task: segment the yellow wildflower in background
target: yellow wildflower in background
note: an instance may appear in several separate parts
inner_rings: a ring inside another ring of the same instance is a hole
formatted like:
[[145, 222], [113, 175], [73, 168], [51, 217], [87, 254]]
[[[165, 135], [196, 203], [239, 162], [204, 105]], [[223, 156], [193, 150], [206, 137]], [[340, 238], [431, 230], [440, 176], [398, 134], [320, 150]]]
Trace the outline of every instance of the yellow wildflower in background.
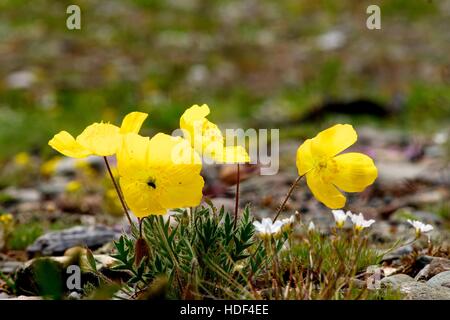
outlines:
[[116, 153], [121, 144], [122, 136], [127, 133], [138, 133], [148, 114], [139, 112], [132, 112], [125, 117], [120, 128], [114, 125], [107, 123], [95, 123], [87, 127], [76, 139], [66, 131], [62, 131], [54, 136], [49, 142], [50, 146], [59, 152], [67, 156], [75, 158], [83, 158], [91, 155], [104, 156], [110, 156]]
[[0, 223], [5, 226], [9, 226], [13, 221], [13, 216], [11, 214], [7, 213], [2, 213], [4, 214], [0, 214]]
[[17, 154], [16, 154], [14, 158], [14, 163], [19, 166], [26, 166], [31, 163], [31, 158], [29, 154], [26, 152], [21, 152]]
[[48, 177], [54, 174], [60, 161], [61, 161], [62, 157], [58, 156], [56, 156], [48, 160], [42, 164], [40, 170], [42, 175]]
[[180, 137], [174, 137], [160, 133], [150, 139], [134, 134], [128, 134], [124, 136], [123, 145], [117, 155], [120, 180], [120, 185], [127, 203], [129, 207], [137, 217], [143, 217], [154, 214], [165, 214], [168, 209], [184, 207], [197, 206], [202, 198], [203, 179], [200, 174], [201, 168], [201, 160], [191, 147], [188, 142]]
[[14, 226], [14, 220], [12, 215], [8, 213], [0, 213], [0, 251], [3, 250], [6, 245], [8, 238], [11, 234], [13, 230]]
[[77, 170], [87, 170], [91, 168], [91, 164], [89, 163], [88, 158], [79, 158], [74, 160], [74, 165]]
[[81, 183], [79, 181], [73, 180], [75, 181], [70, 181], [70, 182], [66, 184], [65, 188], [66, 192], [71, 193], [75, 193], [79, 191], [82, 187]]
[[357, 134], [351, 125], [345, 124], [346, 125], [338, 124], [319, 133], [316, 137], [306, 140], [297, 150], [296, 164], [300, 176], [306, 175], [306, 180], [309, 188], [317, 199], [331, 209], [343, 208], [347, 200], [340, 190], [348, 192], [360, 192], [373, 183], [377, 176], [377, 169], [371, 158], [364, 154], [351, 152], [351, 153], [339, 154], [357, 141]]
[[180, 119], [180, 128], [183, 130], [185, 139], [189, 141], [194, 149], [203, 156], [210, 158], [218, 162], [227, 163], [245, 163], [250, 161], [249, 157], [245, 149], [241, 146], [224, 146], [225, 142], [222, 134], [217, 125], [209, 121], [206, 117], [210, 112], [208, 105], [204, 104], [202, 106], [194, 105], [190, 108], [186, 110]]
[[116, 189], [115, 191], [114, 187], [110, 187], [105, 191], [104, 195], [104, 199], [103, 203], [105, 207], [105, 211], [109, 214], [115, 216], [119, 216], [123, 214], [123, 213], [120, 200], [117, 196]]
[[77, 171], [81, 173], [85, 176], [91, 178], [95, 177], [96, 175], [96, 171], [94, 166], [93, 163], [88, 160], [88, 158], [78, 158], [80, 159], [75, 159], [74, 165]]

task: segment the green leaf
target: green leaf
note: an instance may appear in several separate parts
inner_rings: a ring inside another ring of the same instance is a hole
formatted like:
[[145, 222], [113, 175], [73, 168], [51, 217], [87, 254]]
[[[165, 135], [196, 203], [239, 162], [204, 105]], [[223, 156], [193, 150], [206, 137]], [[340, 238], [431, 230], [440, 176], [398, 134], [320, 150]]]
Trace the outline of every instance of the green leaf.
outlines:
[[86, 254], [87, 260], [89, 264], [90, 268], [91, 266], [92, 271], [97, 272], [97, 268], [95, 259], [92, 252], [89, 248], [86, 248]]

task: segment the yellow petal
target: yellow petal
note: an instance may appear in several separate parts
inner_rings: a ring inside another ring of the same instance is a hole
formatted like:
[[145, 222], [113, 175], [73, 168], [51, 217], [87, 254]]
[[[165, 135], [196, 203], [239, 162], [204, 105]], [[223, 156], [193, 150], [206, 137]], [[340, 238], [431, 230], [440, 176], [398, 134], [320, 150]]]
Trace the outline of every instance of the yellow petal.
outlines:
[[160, 193], [158, 189], [154, 189], [147, 186], [147, 184], [143, 181], [125, 178], [121, 176], [120, 181], [121, 189], [123, 193], [127, 203], [134, 215], [140, 218], [151, 215], [160, 214], [165, 214], [167, 211], [167, 209], [161, 206], [159, 201], [160, 197]]
[[[185, 138], [191, 143], [192, 147], [195, 147], [194, 142], [200, 138], [203, 133], [203, 129], [204, 123], [208, 120], [205, 118], [210, 112], [209, 107], [205, 104], [201, 106], [194, 105], [185, 111], [180, 118], [180, 127], [183, 131]], [[200, 152], [203, 144], [198, 142], [196, 150]]]
[[250, 159], [248, 154], [245, 149], [241, 146], [228, 146], [223, 149], [223, 157], [222, 162], [231, 164], [232, 163], [246, 163], [250, 162]]
[[92, 154], [91, 152], [76, 141], [72, 135], [65, 131], [62, 131], [57, 134], [50, 140], [48, 144], [54, 149], [66, 156], [76, 158], [81, 158], [86, 157]]
[[357, 139], [357, 134], [351, 125], [345, 124], [346, 125], [338, 124], [321, 132], [315, 137], [312, 139], [311, 146], [311, 151], [314, 157], [321, 158], [329, 158], [333, 157], [339, 153], [343, 151], [355, 143]]
[[312, 139], [308, 139], [298, 148], [296, 156], [296, 164], [298, 171], [299, 175], [301, 176], [305, 174], [309, 171], [313, 169], [314, 167], [315, 162], [314, 157], [311, 151], [311, 145]]
[[122, 144], [117, 153], [118, 171], [120, 176], [125, 176], [129, 178], [139, 179], [143, 174], [141, 169], [149, 166], [150, 144], [149, 145], [150, 139], [147, 137], [143, 137], [139, 135], [134, 133], [130, 133], [123, 136]]
[[[188, 141], [179, 137], [171, 137], [168, 139], [165, 137], [161, 136], [159, 142], [158, 139], [154, 139], [152, 143], [153, 147], [155, 147], [159, 144], [165, 144], [169, 146], [169, 148], [165, 149], [167, 159], [164, 159], [153, 157], [150, 159], [155, 163], [156, 163], [170, 159], [170, 164], [193, 164], [201, 166], [202, 162], [200, 157], [196, 151], [192, 148]], [[166, 140], [166, 142], [163, 141]]]
[[143, 123], [148, 116], [148, 114], [147, 113], [137, 112], [132, 112], [125, 116], [125, 117], [122, 122], [121, 129], [120, 127], [120, 132], [121, 134], [134, 133], [138, 133], [140, 130]]
[[223, 159], [224, 143], [224, 139], [220, 130], [215, 124], [207, 120], [205, 120], [203, 124], [203, 128], [200, 135], [197, 127], [195, 128], [194, 145], [193, 147], [204, 157], [210, 158], [216, 161], [221, 162]]
[[324, 204], [328, 207], [332, 209], [338, 209], [344, 207], [346, 200], [345, 196], [331, 183], [324, 180], [318, 169], [313, 169], [306, 174], [307, 184], [314, 196], [318, 200]]
[[201, 160], [197, 153], [195, 152], [187, 141], [179, 137], [173, 137], [160, 133], [153, 137], [150, 141], [150, 150], [157, 150], [161, 151], [150, 155], [150, 163], [155, 167], [160, 167], [156, 176], [156, 189], [161, 188], [160, 202], [164, 208], [174, 208], [196, 206], [200, 204], [203, 195], [202, 190], [204, 185], [204, 181], [200, 174], [202, 166]]
[[223, 148], [224, 140], [221, 132], [217, 125], [209, 121], [206, 117], [210, 112], [209, 107], [205, 104], [201, 106], [195, 105], [185, 111], [180, 120], [180, 127], [183, 131], [185, 139], [189, 141], [191, 145], [201, 156], [213, 159], [217, 161], [223, 161]]
[[149, 140], [136, 134], [128, 134], [124, 136], [123, 144], [118, 154], [118, 164], [124, 196], [131, 209], [136, 216], [141, 217], [153, 214], [164, 214], [168, 209], [198, 205], [201, 201], [204, 182], [200, 174], [202, 165], [200, 157], [196, 154], [188, 142], [180, 137], [174, 137], [160, 133]]
[[336, 164], [336, 175], [331, 179], [334, 184], [341, 189], [347, 192], [360, 192], [373, 183], [377, 177], [377, 169], [372, 159], [366, 155], [359, 153], [347, 153], [334, 157]]
[[121, 143], [122, 138], [119, 132], [119, 128], [113, 125], [104, 123], [94, 123], [86, 128], [77, 138], [76, 141], [84, 147], [89, 150], [95, 155], [102, 156], [109, 156], [114, 155], [117, 151]]
[[149, 154], [149, 161], [150, 165], [186, 164], [193, 164], [201, 166], [201, 160], [197, 153], [195, 153], [189, 143], [184, 139], [180, 137], [173, 137], [169, 135], [161, 133], [159, 133], [150, 139], [149, 146], [150, 151]]
[[176, 166], [171, 166], [164, 169], [164, 174], [160, 174], [155, 183], [162, 183], [165, 189], [161, 192], [160, 203], [166, 208], [170, 208], [193, 207], [199, 205], [203, 196], [202, 191], [204, 185], [204, 181], [200, 174], [201, 166], [199, 165], [174, 165]]
[[194, 105], [186, 110], [183, 114], [180, 119], [180, 128], [184, 129], [189, 126], [191, 126], [194, 121], [200, 120], [206, 117], [210, 112], [208, 105], [204, 104], [200, 106], [198, 105]]

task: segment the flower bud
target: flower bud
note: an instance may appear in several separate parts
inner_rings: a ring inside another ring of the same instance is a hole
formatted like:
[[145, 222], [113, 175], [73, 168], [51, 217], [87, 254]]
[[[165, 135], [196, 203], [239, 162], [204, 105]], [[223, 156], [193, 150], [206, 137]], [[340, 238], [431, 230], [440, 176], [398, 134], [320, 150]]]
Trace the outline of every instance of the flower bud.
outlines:
[[144, 238], [140, 238], [136, 241], [135, 246], [135, 263], [138, 267], [139, 266], [142, 260], [149, 257], [149, 248], [147, 243]]

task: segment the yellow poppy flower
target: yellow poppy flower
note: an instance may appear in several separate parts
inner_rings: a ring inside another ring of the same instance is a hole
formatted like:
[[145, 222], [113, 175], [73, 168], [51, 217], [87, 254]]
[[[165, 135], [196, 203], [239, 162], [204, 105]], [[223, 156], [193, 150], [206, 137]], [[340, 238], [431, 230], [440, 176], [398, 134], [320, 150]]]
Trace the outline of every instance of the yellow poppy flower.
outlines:
[[26, 166], [30, 164], [31, 160], [31, 158], [29, 154], [25, 152], [19, 152], [14, 158], [14, 162], [19, 166]]
[[138, 133], [148, 114], [139, 112], [132, 112], [125, 117], [120, 128], [114, 125], [106, 123], [95, 123], [87, 127], [76, 139], [66, 131], [62, 131], [54, 136], [49, 142], [50, 146], [59, 152], [69, 157], [78, 158], [83, 158], [91, 155], [104, 156], [110, 156], [116, 153], [121, 143], [122, 135], [129, 133]]
[[8, 225], [12, 223], [13, 221], [13, 216], [11, 214], [7, 213], [0, 213], [0, 223], [5, 224], [3, 225]]
[[174, 137], [160, 133], [151, 139], [134, 134], [124, 135], [123, 144], [117, 155], [120, 180], [120, 185], [127, 203], [130, 208], [137, 217], [143, 217], [153, 214], [164, 214], [170, 209], [184, 207], [197, 206], [202, 198], [203, 179], [200, 174], [201, 168], [201, 160], [191, 147], [188, 142], [180, 137]]
[[75, 193], [82, 189], [82, 184], [78, 181], [72, 181], [67, 184], [66, 184], [65, 188], [66, 192], [71, 193]]
[[307, 184], [314, 196], [328, 207], [332, 209], [342, 208], [347, 200], [340, 190], [348, 192], [361, 192], [368, 186], [372, 184], [377, 177], [377, 169], [372, 159], [364, 154], [351, 152], [352, 153], [338, 154], [340, 153], [355, 143], [357, 139], [357, 134], [351, 125], [345, 124], [346, 125], [338, 124], [319, 133], [316, 137], [306, 140], [297, 150], [296, 164], [300, 176], [306, 175]]
[[214, 160], [218, 162], [227, 163], [245, 163], [250, 161], [248, 154], [242, 146], [224, 146], [224, 138], [220, 130], [217, 125], [209, 121], [206, 117], [210, 112], [208, 105], [204, 104], [202, 106], [194, 105], [190, 108], [186, 110], [180, 119], [180, 128], [183, 130], [185, 139], [189, 141], [194, 149], [203, 156]]

